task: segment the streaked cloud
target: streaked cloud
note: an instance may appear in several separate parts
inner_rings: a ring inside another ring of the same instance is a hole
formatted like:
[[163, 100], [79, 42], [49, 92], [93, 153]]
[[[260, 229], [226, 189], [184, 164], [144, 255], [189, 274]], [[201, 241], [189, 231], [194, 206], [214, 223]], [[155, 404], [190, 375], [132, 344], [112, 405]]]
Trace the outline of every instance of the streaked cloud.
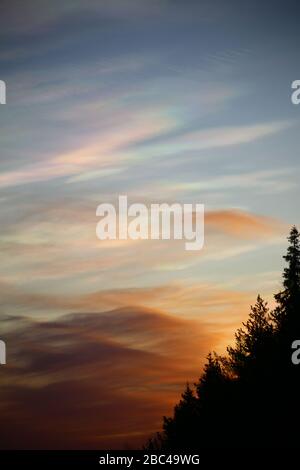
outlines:
[[[92, 201], [76, 205], [76, 199], [62, 205], [58, 202], [48, 206], [37, 203], [34, 212], [31, 206], [20, 220], [8, 222], [0, 237], [0, 242], [3, 249], [2, 266], [5, 271], [4, 278], [11, 282], [16, 282], [26, 276], [30, 283], [38, 282], [46, 285], [48, 281], [54, 282], [54, 289], [61, 289], [61, 279], [69, 280], [71, 289], [76, 277], [81, 286], [80, 291], [93, 290], [95, 282], [102, 284], [104, 290], [112, 283], [125, 281], [129, 276], [140, 277], [143, 272], [149, 272], [149, 282], [153, 276], [156, 284], [159, 278], [164, 284], [168, 272], [178, 272], [179, 278], [197, 267], [205, 266], [211, 259], [218, 260], [235, 257], [268, 245], [281, 243], [287, 228], [285, 224], [275, 219], [239, 210], [226, 209], [205, 212], [205, 241], [204, 250], [196, 254], [185, 251], [183, 240], [116, 240], [98, 241], [95, 231], [97, 220], [95, 213], [96, 204]], [[132, 262], [137, 257], [139, 263]], [[91, 286], [91, 278], [94, 278]]]
[[[5, 339], [9, 347], [9, 358], [5, 373], [1, 375], [0, 409], [2, 418], [1, 435], [1, 448], [38, 448], [116, 448], [121, 443], [135, 447], [142, 444], [149, 435], [156, 430], [164, 410], [171, 410], [172, 404], [186, 380], [186, 373], [196, 380], [201, 361], [199, 354], [203, 356], [208, 347], [217, 344], [222, 335], [210, 332], [198, 322], [176, 318], [155, 310], [127, 308], [99, 314], [80, 314], [69, 316], [51, 322], [40, 322], [15, 317], [2, 319], [5, 326]], [[17, 431], [13, 423], [16, 419], [18, 423]]]
[[[20, 169], [14, 171], [4, 172], [0, 173], [0, 187], [6, 187], [26, 184], [41, 181], [46, 181], [57, 178], [76, 175], [80, 175], [85, 180], [91, 178], [91, 169], [98, 171], [97, 176], [105, 176], [108, 172], [113, 173], [122, 169], [115, 170], [115, 166], [122, 165], [123, 158], [121, 152], [123, 147], [127, 147], [130, 143], [137, 142], [142, 139], [149, 138], [158, 134], [169, 127], [170, 123], [165, 120], [154, 119], [150, 114], [150, 117], [137, 115], [132, 117], [132, 120], [108, 131], [100, 137], [98, 142], [78, 149], [55, 156], [42, 162], [38, 162], [34, 164], [30, 164]], [[71, 178], [69, 182], [75, 182]], [[101, 174], [101, 169], [104, 170]]]
[[294, 169], [282, 168], [280, 169], [256, 171], [242, 173], [223, 175], [216, 177], [210, 177], [200, 180], [181, 183], [180, 182], [170, 186], [170, 191], [192, 191], [196, 192], [205, 191], [226, 191], [235, 190], [239, 188], [246, 188], [259, 190], [260, 192], [271, 193], [281, 192], [289, 189], [295, 186], [295, 183], [292, 179]]

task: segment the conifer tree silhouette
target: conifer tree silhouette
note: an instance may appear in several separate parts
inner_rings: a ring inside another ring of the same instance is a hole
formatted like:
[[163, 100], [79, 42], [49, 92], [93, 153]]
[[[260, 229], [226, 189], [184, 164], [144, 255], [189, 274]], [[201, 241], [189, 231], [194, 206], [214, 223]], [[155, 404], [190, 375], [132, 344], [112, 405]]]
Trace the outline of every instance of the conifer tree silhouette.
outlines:
[[243, 323], [244, 328], [239, 328], [235, 334], [235, 338], [236, 342], [235, 347], [228, 347], [227, 350], [229, 355], [228, 366], [240, 377], [249, 373], [253, 364], [257, 366], [257, 362], [261, 360], [269, 347], [273, 332], [273, 327], [270, 320], [269, 310], [265, 301], [258, 295], [255, 305], [251, 307], [249, 318], [246, 323]]
[[222, 357], [214, 353], [209, 354], [201, 377], [193, 390], [188, 384], [179, 403], [175, 406], [173, 417], [164, 417], [163, 432], [158, 434], [147, 443], [146, 449], [165, 450], [198, 450], [202, 448], [212, 448], [300, 447], [300, 429], [299, 424], [300, 366], [294, 365], [291, 360], [291, 346], [294, 340], [300, 340], [300, 235], [295, 225], [291, 230], [288, 238], [289, 244], [285, 258], [287, 265], [283, 273], [283, 290], [274, 296], [277, 304], [274, 310], [270, 312], [266, 302], [258, 295], [255, 305], [251, 306], [249, 318], [235, 334], [235, 344], [227, 348], [227, 355]]
[[277, 332], [287, 333], [296, 327], [299, 332], [300, 318], [299, 314], [300, 298], [300, 235], [295, 225], [291, 230], [288, 239], [290, 244], [287, 250], [287, 254], [283, 257], [288, 264], [283, 273], [283, 290], [274, 296], [278, 304], [272, 315]]

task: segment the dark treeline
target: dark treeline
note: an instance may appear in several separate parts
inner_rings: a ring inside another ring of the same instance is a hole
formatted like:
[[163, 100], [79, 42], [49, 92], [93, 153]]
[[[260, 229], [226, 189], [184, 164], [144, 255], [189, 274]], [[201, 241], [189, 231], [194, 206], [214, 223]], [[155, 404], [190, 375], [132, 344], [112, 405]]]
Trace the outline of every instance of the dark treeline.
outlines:
[[254, 306], [251, 307], [249, 318], [235, 334], [235, 346], [227, 348], [227, 356], [219, 356], [215, 353], [209, 354], [201, 378], [193, 387], [187, 386], [179, 402], [174, 409], [173, 417], [163, 417], [163, 431], [150, 440], [147, 445], [147, 450], [186, 451], [207, 448], [261, 447], [300, 447], [300, 365], [295, 365], [292, 361], [292, 343], [300, 337], [300, 234], [294, 226], [288, 238], [289, 246], [284, 257], [286, 264], [283, 274], [282, 290], [275, 295], [276, 307], [272, 312], [259, 294]]

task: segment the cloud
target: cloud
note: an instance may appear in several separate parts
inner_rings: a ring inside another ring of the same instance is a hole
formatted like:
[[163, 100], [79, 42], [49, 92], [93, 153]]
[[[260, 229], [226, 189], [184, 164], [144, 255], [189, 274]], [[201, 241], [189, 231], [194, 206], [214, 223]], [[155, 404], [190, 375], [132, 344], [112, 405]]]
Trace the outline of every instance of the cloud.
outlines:
[[[0, 173], [0, 188], [49, 180], [69, 176], [69, 182], [77, 182], [106, 176], [121, 172], [125, 169], [128, 162], [133, 162], [140, 158], [130, 147], [142, 148], [141, 158], [147, 158], [162, 157], [174, 152], [196, 150], [200, 150], [252, 142], [262, 137], [274, 134], [287, 128], [290, 123], [269, 123], [251, 126], [246, 126], [211, 129], [189, 133], [174, 138], [170, 141], [165, 137], [164, 143], [158, 146], [151, 144], [147, 151], [143, 150], [143, 142], [164, 134], [175, 127], [175, 121], [165, 116], [162, 109], [153, 109], [142, 112], [134, 110], [127, 114], [125, 121], [120, 122], [120, 118], [108, 129], [103, 130], [94, 143], [84, 144], [81, 148], [62, 153], [51, 157], [45, 157], [43, 161], [29, 164], [19, 169]], [[239, 175], [216, 178], [209, 182], [202, 182], [203, 189], [210, 189], [212, 184], [228, 187], [230, 184], [240, 186]], [[196, 183], [178, 184], [178, 189], [193, 189]], [[242, 177], [253, 186], [253, 178]], [[262, 172], [260, 178], [269, 177]], [[271, 171], [270, 177], [274, 176]]]
[[290, 126], [290, 123], [284, 122], [271, 122], [269, 123], [263, 123], [246, 126], [238, 126], [215, 128], [197, 131], [188, 133], [179, 139], [178, 138], [178, 143], [186, 144], [189, 149], [198, 149], [198, 150], [229, 146], [247, 143], [254, 141], [266, 136], [274, 134], [285, 129]]
[[[12, 314], [34, 315], [36, 319], [57, 317], [70, 312], [83, 313], [87, 311], [95, 314], [111, 309], [126, 309], [129, 304], [132, 309], [138, 310], [153, 309], [158, 312], [168, 312], [180, 321], [183, 318], [189, 320], [201, 319], [202, 324], [208, 327], [212, 326], [212, 331], [219, 330], [224, 336], [224, 341], [231, 341], [232, 329], [238, 326], [248, 311], [248, 307], [256, 296], [258, 291], [261, 287], [262, 282], [260, 278], [258, 287], [247, 272], [248, 289], [244, 289], [239, 285], [240, 277], [232, 278], [228, 285], [221, 283], [179, 279], [164, 284], [145, 287], [103, 288], [86, 293], [78, 292], [69, 294], [34, 292], [30, 292], [25, 288], [14, 286], [4, 281], [0, 282], [1, 305], [3, 310]], [[270, 281], [264, 292], [269, 299], [277, 283], [273, 278], [273, 285]], [[238, 289], [234, 284], [235, 279]]]
[[180, 319], [159, 311], [139, 308], [126, 308], [99, 314], [77, 314], [65, 316], [55, 321], [34, 321], [29, 318], [4, 317], [3, 322], [8, 353], [7, 364], [1, 371], [0, 404], [1, 413], [0, 448], [121, 448], [126, 445], [139, 446], [155, 430], [160, 427], [162, 414], [171, 412], [171, 407], [185, 383], [186, 378], [196, 379], [207, 350], [219, 341], [218, 334], [209, 332], [199, 322]]
[[[111, 0], [108, 2], [100, 2], [97, 0], [90, 0], [84, 3], [80, 0], [74, 0], [70, 2], [63, 3], [58, 0], [45, 0], [42, 5], [38, 0], [30, 0], [25, 4], [19, 0], [13, 0], [13, 2], [7, 0], [3, 0], [3, 33], [8, 34], [18, 34], [27, 35], [39, 33], [56, 28], [63, 22], [71, 21], [76, 22], [77, 18], [105, 20], [107, 21], [119, 19], [123, 20], [131, 20], [135, 18], [150, 20], [158, 17], [166, 19], [170, 17], [170, 3], [166, 0], [153, 0], [150, 2], [147, 0]], [[203, 2], [199, 8], [196, 4], [198, 21], [205, 21], [209, 18], [216, 15], [216, 9]], [[172, 5], [172, 15], [180, 19], [183, 15], [190, 16], [190, 11], [184, 8], [179, 4]]]
[[219, 210], [211, 211], [206, 214], [206, 222], [210, 231], [217, 230], [227, 235], [246, 240], [250, 240], [262, 238], [282, 235], [286, 229], [286, 225], [273, 218], [259, 215], [240, 210]]
[[171, 155], [178, 152], [198, 151], [222, 148], [254, 142], [262, 138], [276, 134], [290, 127], [293, 122], [281, 121], [276, 122], [268, 122], [249, 125], [238, 126], [215, 127], [186, 132], [166, 140], [158, 146], [153, 145], [145, 153], [150, 156], [151, 152], [157, 155], [162, 156]]
[[89, 179], [85, 173], [90, 174], [93, 169], [98, 171], [97, 176], [102, 175], [104, 178], [108, 172], [112, 174], [116, 171], [116, 167], [121, 171], [118, 165], [122, 165], [124, 158], [122, 155], [122, 149], [130, 144], [156, 135], [173, 125], [168, 120], [158, 116], [156, 113], [143, 113], [143, 115], [134, 112], [127, 116], [127, 122], [119, 123], [102, 133], [94, 144], [85, 145], [78, 149], [71, 151], [62, 153], [49, 158], [46, 157], [43, 162], [37, 162], [16, 170], [4, 172], [0, 173], [0, 187], [6, 187], [51, 180], [57, 178], [82, 174], [83, 179]]
[[291, 179], [295, 169], [283, 168], [273, 170], [249, 171], [245, 173], [221, 175], [220, 176], [210, 177], [197, 181], [181, 182], [169, 185], [169, 190], [176, 192], [196, 192], [205, 191], [222, 192], [248, 188], [249, 189], [255, 189], [262, 193], [276, 193], [284, 191], [296, 186], [296, 184]]
[[61, 205], [59, 198], [51, 203], [39, 201], [29, 205], [20, 203], [16, 209], [20, 215], [16, 219], [14, 210], [3, 214], [0, 241], [2, 249], [2, 280], [12, 285], [22, 284], [32, 294], [41, 290], [53, 295], [64, 292], [66, 296], [74, 291], [74, 284], [79, 294], [96, 290], [107, 290], [120, 285], [134, 285], [141, 288], [141, 279], [147, 279], [146, 284], [168, 283], [168, 273], [176, 274], [178, 280], [187, 276], [192, 276], [195, 268], [205, 271], [208, 263], [229, 259], [257, 249], [275, 244], [281, 244], [289, 228], [279, 220], [238, 209], [222, 209], [205, 212], [205, 239], [204, 250], [194, 253], [185, 251], [183, 240], [115, 240], [101, 241], [96, 238], [96, 225], [98, 220], [94, 213], [98, 202], [91, 200], [84, 200], [77, 203], [76, 199], [65, 200]]

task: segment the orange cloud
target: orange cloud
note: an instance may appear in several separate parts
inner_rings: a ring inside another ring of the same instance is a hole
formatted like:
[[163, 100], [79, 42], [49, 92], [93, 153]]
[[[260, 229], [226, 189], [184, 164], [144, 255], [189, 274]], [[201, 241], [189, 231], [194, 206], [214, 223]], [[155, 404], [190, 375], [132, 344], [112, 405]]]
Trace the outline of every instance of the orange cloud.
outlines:
[[282, 234], [285, 225], [272, 218], [249, 213], [241, 210], [219, 210], [217, 211], [211, 211], [206, 213], [206, 223], [210, 230], [220, 231], [227, 235], [247, 240], [248, 239], [277, 235]]
[[219, 341], [218, 334], [209, 333], [200, 322], [179, 319], [155, 310], [127, 308], [99, 314], [79, 314], [66, 316], [55, 321], [41, 322], [15, 317], [4, 317], [5, 337], [9, 352], [7, 366], [1, 370], [0, 405], [1, 415], [0, 448], [120, 448], [126, 445], [137, 447], [160, 425], [162, 414], [169, 413], [188, 376], [192, 381], [199, 375], [203, 358], [210, 347]]

